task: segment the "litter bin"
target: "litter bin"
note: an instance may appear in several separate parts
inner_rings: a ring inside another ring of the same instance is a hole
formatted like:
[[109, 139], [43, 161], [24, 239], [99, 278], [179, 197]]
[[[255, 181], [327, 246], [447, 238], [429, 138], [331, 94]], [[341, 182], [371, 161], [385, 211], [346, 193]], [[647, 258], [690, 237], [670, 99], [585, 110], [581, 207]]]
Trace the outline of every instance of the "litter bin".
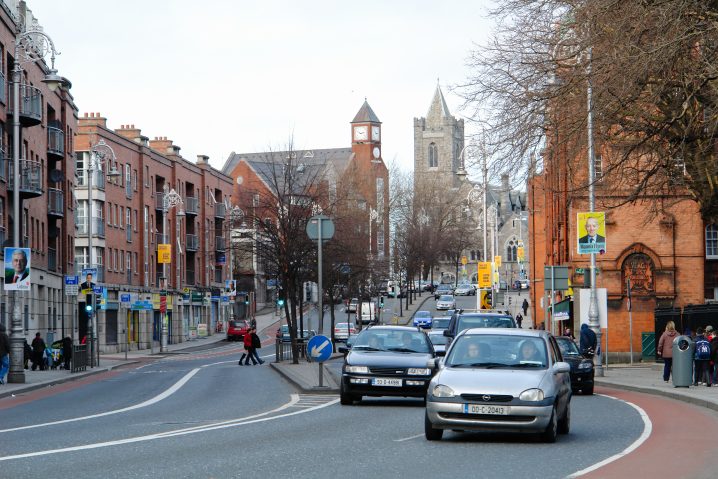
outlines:
[[672, 375], [674, 387], [689, 387], [693, 382], [693, 363], [695, 344], [689, 336], [682, 335], [675, 338], [672, 345], [673, 360], [672, 367]]

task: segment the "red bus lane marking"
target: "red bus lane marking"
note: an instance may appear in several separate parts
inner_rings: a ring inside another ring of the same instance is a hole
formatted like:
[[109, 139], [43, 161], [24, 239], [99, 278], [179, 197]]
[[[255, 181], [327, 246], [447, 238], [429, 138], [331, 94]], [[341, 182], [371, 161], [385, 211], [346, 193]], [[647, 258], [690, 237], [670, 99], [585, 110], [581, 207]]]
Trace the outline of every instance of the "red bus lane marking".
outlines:
[[666, 478], [685, 478], [700, 477], [714, 467], [715, 442], [718, 429], [718, 416], [713, 411], [681, 401], [655, 395], [619, 390], [599, 388], [600, 392], [631, 402], [641, 407], [651, 419], [653, 429], [650, 437], [639, 447], [631, 453], [581, 477], [586, 478], [622, 478], [639, 476], [653, 479]]

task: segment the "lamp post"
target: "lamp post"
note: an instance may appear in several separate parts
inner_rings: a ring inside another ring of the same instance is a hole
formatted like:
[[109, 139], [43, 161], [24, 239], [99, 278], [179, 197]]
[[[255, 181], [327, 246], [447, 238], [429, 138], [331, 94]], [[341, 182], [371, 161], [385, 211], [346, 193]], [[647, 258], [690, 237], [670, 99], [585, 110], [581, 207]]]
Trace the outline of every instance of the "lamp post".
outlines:
[[[114, 165], [116, 158], [115, 154], [111, 147], [104, 142], [103, 138], [98, 143], [91, 148], [89, 161], [87, 169], [88, 179], [88, 206], [87, 210], [88, 224], [88, 267], [92, 267], [97, 262], [93, 260], [93, 224], [94, 220], [93, 213], [93, 176], [96, 171], [103, 172], [102, 165], [109, 162], [111, 168], [107, 176], [110, 177], [117, 177], [121, 175]], [[99, 363], [99, 346], [96, 342], [97, 326], [97, 317], [95, 295], [94, 290], [91, 294], [92, 307], [91, 310], [91, 316], [88, 320], [88, 327], [90, 339], [90, 349], [91, 367]]]
[[[238, 206], [233, 206], [230, 211], [229, 251], [229, 267], [230, 285], [233, 285], [234, 277], [233, 242], [233, 233], [238, 221], [242, 221], [244, 217], [244, 211]], [[252, 306], [251, 302], [248, 309], [245, 313], [245, 317], [250, 316]], [[234, 300], [236, 301], [236, 287]], [[230, 311], [233, 315], [234, 310]]]
[[[51, 68], [42, 81], [47, 84], [49, 91], [54, 91], [63, 83], [63, 79], [57, 75], [57, 71], [54, 67], [55, 56], [59, 54], [56, 50], [50, 37], [42, 31], [35, 29], [20, 31], [15, 39], [14, 58], [14, 64], [12, 76], [13, 90], [13, 174], [13, 248], [21, 247], [20, 235], [21, 215], [20, 196], [21, 177], [20, 162], [20, 83], [22, 79], [22, 64], [39, 62], [49, 53], [51, 57]], [[24, 353], [24, 331], [21, 315], [21, 305], [18, 299], [18, 292], [14, 290], [9, 290], [9, 307], [12, 312], [10, 357], [11, 361], [7, 381], [11, 383], [24, 383], [25, 379], [23, 359]]]
[[[167, 235], [166, 231], [167, 223], [167, 217], [169, 210], [184, 204], [181, 196], [173, 187], [171, 190], [166, 182], [163, 187], [163, 212], [162, 235], [163, 241], [167, 242]], [[160, 352], [166, 352], [168, 341], [168, 314], [166, 310], [162, 316]], [[163, 275], [165, 288], [168, 286], [167, 279], [167, 263], [163, 261]], [[181, 207], [175, 217], [184, 217], [185, 213]], [[179, 283], [174, 286], [179, 289]], [[175, 263], [175, 267], [180, 266]]]
[[[487, 195], [488, 185], [488, 168], [485, 154], [482, 154], [483, 187], [477, 184], [469, 192], [467, 199], [468, 203], [482, 204], [483, 218], [483, 254], [482, 258], [485, 263], [487, 261], [488, 223]], [[476, 297], [476, 308], [477, 310], [481, 309], [480, 300], [480, 287]]]

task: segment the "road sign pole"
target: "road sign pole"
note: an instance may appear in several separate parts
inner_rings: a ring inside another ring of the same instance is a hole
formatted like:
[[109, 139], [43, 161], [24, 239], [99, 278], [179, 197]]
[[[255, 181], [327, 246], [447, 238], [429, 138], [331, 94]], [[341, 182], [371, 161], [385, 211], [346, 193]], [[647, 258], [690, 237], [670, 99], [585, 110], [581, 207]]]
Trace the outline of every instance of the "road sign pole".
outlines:
[[[319, 312], [318, 310], [319, 325], [318, 329], [319, 335], [323, 335], [323, 304], [322, 259], [322, 242], [323, 244], [322, 228], [323, 218], [318, 218], [318, 234], [319, 238], [317, 242], [318, 244], [318, 300]], [[323, 387], [323, 371], [322, 364], [318, 362], [318, 371], [319, 387]]]

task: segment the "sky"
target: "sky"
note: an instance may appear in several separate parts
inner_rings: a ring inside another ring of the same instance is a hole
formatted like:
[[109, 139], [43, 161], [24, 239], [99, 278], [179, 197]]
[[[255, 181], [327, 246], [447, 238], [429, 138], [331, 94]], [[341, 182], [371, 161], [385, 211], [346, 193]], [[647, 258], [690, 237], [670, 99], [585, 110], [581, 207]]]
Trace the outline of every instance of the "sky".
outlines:
[[452, 114], [462, 119], [461, 99], [450, 90], [469, 76], [466, 61], [472, 48], [486, 40], [492, 26], [487, 19], [487, 0], [322, 1], [318, 0], [174, 0], [27, 0], [27, 4], [61, 54], [56, 61], [58, 73], [73, 82], [71, 90], [80, 112], [100, 112], [112, 130], [131, 123], [151, 139], [163, 135], [181, 147], [181, 156], [194, 161], [199, 153], [209, 155], [211, 165], [220, 170], [231, 152], [244, 153], [283, 149], [292, 142], [296, 149], [338, 148], [351, 146], [350, 122], [366, 99], [382, 123], [382, 157], [387, 164], [395, 160], [404, 171], [413, 168], [413, 118], [425, 116], [439, 81]]

